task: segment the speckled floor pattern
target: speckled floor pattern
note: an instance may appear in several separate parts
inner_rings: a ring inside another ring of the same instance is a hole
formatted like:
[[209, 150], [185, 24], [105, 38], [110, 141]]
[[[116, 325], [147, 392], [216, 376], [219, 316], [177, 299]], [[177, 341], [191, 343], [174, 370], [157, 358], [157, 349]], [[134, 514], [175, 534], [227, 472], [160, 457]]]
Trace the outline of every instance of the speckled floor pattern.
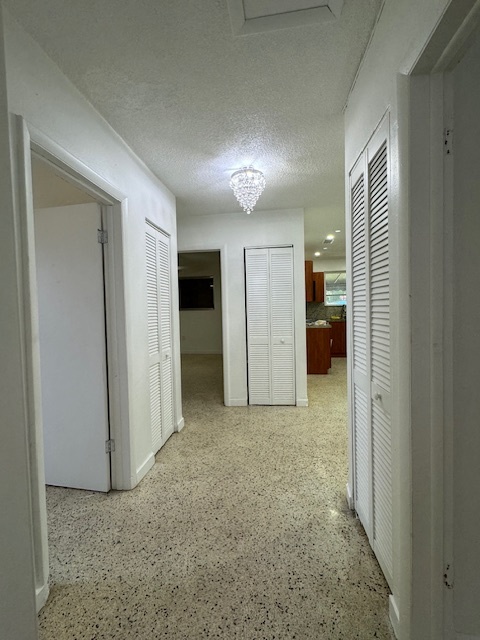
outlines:
[[207, 639], [284, 640], [393, 639], [388, 619], [388, 589], [359, 523], [345, 505], [346, 467], [346, 360], [335, 359], [329, 376], [309, 376], [309, 407], [223, 407], [221, 363], [219, 356], [185, 356], [183, 363], [185, 429], [172, 437], [158, 455], [155, 467], [134, 491], [102, 494], [54, 488], [48, 488], [49, 537], [51, 560], [51, 596], [39, 617], [41, 640], [100, 640]]

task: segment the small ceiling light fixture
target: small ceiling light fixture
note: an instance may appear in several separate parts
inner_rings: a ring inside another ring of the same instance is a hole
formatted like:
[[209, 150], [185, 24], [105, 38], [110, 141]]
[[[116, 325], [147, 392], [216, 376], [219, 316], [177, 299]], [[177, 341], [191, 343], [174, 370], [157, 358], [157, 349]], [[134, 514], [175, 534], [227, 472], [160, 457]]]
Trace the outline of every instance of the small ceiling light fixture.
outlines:
[[322, 254], [318, 251], [314, 253], [315, 258], [316, 257], [318, 257]]
[[336, 237], [332, 234], [330, 234], [326, 236], [326, 240], [330, 241], [331, 243], [335, 238]]
[[335, 229], [335, 233], [340, 233], [341, 231], [341, 229], [337, 229], [336, 231]]
[[265, 187], [266, 183], [264, 175], [261, 171], [254, 169], [251, 165], [234, 172], [231, 177], [230, 181], [230, 185], [238, 202], [246, 213], [250, 214], [253, 210], [259, 198]]

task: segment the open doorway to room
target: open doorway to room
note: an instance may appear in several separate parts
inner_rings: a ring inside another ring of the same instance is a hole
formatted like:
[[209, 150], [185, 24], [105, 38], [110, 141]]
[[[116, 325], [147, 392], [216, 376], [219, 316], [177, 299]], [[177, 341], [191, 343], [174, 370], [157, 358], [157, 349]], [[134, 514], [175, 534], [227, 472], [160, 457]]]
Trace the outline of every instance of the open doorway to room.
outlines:
[[223, 368], [222, 284], [221, 279], [221, 253], [217, 251], [180, 252], [178, 258], [181, 349], [182, 365], [182, 392], [185, 413], [188, 413], [189, 400], [198, 399], [201, 395], [210, 404], [224, 404]]
[[[29, 271], [25, 279], [25, 304], [30, 324], [27, 329], [27, 356], [31, 365], [29, 403], [32, 419], [28, 434], [31, 452], [30, 475], [35, 563], [35, 581], [37, 612], [46, 604], [51, 584], [58, 584], [58, 571], [68, 567], [70, 562], [60, 559], [55, 523], [65, 519], [64, 502], [74, 495], [92, 496], [91, 491], [107, 492], [112, 488], [127, 488], [130, 475], [129, 450], [128, 394], [119, 391], [127, 389], [126, 337], [125, 330], [122, 227], [125, 210], [121, 195], [98, 176], [47, 140], [31, 134], [25, 123], [21, 122], [20, 190], [24, 239], [24, 259]], [[69, 536], [64, 551], [70, 558], [72, 551]]]
[[94, 198], [55, 173], [53, 169], [39, 159], [32, 157], [32, 175], [38, 308], [43, 438], [46, 485], [50, 485], [107, 492], [111, 487], [109, 446], [110, 436], [107, 364], [102, 208]]

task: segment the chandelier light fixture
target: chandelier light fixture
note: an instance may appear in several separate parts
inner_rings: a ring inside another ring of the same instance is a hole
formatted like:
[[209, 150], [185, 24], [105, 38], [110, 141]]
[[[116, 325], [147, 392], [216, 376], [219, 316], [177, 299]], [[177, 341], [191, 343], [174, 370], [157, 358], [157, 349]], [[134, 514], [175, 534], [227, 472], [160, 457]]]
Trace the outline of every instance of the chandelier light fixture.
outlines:
[[235, 171], [232, 175], [230, 181], [230, 185], [238, 202], [246, 213], [250, 214], [253, 210], [259, 198], [265, 187], [266, 183], [264, 175], [261, 171], [255, 169], [251, 166]]

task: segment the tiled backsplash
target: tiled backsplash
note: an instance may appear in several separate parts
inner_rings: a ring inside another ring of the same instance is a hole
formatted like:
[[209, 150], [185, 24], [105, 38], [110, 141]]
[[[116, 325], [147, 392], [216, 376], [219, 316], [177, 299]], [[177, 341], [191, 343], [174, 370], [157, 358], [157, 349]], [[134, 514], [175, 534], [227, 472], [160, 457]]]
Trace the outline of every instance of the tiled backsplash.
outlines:
[[312, 302], [308, 302], [306, 305], [306, 318], [313, 320], [327, 320], [334, 316], [339, 316], [343, 318], [346, 316], [344, 306], [327, 306], [323, 303]]

